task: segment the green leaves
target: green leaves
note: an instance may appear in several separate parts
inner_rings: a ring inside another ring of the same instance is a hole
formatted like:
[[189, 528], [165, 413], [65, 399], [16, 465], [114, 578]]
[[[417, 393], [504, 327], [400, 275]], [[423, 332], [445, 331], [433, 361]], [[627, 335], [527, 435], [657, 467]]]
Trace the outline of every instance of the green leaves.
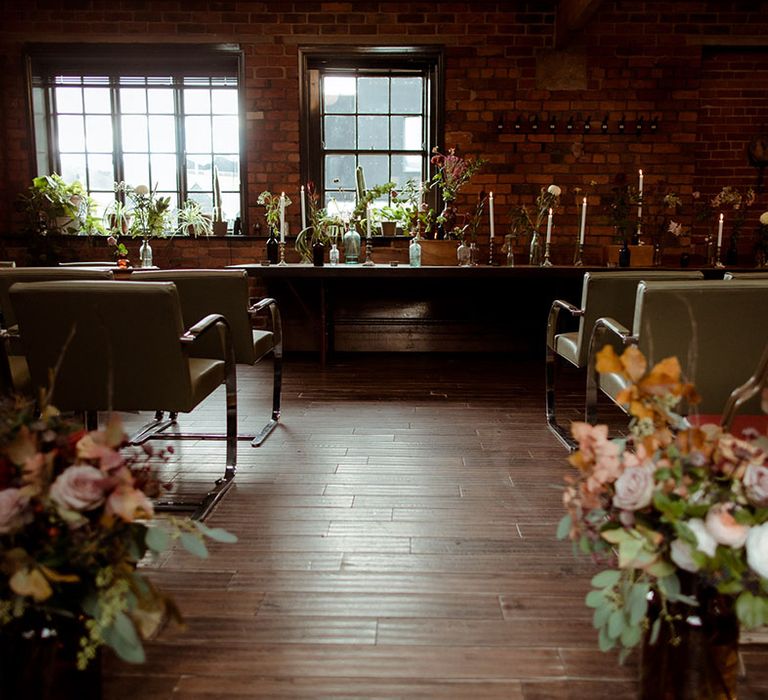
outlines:
[[755, 596], [750, 591], [743, 591], [736, 600], [735, 609], [739, 621], [748, 628], [754, 628], [764, 625], [768, 619], [768, 602], [763, 598]]
[[205, 536], [213, 540], [223, 543], [235, 543], [239, 540], [236, 535], [221, 528], [211, 528], [199, 521], [194, 521], [194, 523], [200, 533]]
[[595, 575], [591, 581], [591, 585], [597, 588], [613, 588], [619, 581], [621, 577], [621, 572], [616, 570], [605, 570]]
[[559, 522], [556, 535], [558, 540], [562, 540], [568, 537], [571, 527], [572, 523], [572, 519], [570, 514], [566, 514]]
[[180, 541], [182, 545], [189, 553], [201, 558], [207, 558], [208, 552], [204, 542], [201, 537], [194, 533], [188, 532], [184, 532], [180, 534]]
[[131, 619], [124, 612], [117, 612], [113, 624], [103, 629], [102, 634], [105, 642], [114, 649], [120, 658], [131, 663], [143, 663], [145, 659], [144, 649]]
[[170, 542], [170, 537], [166, 531], [161, 527], [151, 527], [147, 529], [145, 537], [145, 542], [148, 548], [154, 552], [159, 553], [166, 550]]

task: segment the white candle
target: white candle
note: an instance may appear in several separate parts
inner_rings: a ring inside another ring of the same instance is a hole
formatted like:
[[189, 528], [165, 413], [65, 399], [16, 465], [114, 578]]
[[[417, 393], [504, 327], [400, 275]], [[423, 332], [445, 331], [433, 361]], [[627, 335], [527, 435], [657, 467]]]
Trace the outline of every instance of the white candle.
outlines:
[[280, 242], [283, 243], [285, 242], [285, 194], [286, 193], [282, 192], [280, 198]]
[[300, 193], [301, 209], [301, 220], [302, 230], [306, 229], [307, 225], [306, 220], [306, 212], [305, 189], [302, 184]]
[[489, 207], [490, 229], [490, 238], [491, 240], [495, 237], [494, 220], [494, 201], [493, 192], [490, 192], [489, 197]]
[[717, 248], [721, 248], [722, 244], [722, 240], [723, 228], [724, 216], [721, 212], [719, 216], [719, 221], [717, 241]]
[[639, 171], [638, 202], [638, 214], [637, 216], [638, 220], [642, 220], [642, 207], [643, 185], [643, 172], [641, 168]]
[[369, 203], [366, 208], [366, 236], [369, 240], [371, 237], [371, 227], [372, 209]]
[[580, 245], [584, 245], [585, 235], [585, 228], [587, 205], [587, 199], [588, 198], [584, 197], [582, 203], [582, 207], [580, 228], [579, 241]]
[[549, 244], [551, 239], [552, 226], [553, 220], [553, 211], [550, 207], [548, 215], [547, 227], [546, 236], [546, 243]]

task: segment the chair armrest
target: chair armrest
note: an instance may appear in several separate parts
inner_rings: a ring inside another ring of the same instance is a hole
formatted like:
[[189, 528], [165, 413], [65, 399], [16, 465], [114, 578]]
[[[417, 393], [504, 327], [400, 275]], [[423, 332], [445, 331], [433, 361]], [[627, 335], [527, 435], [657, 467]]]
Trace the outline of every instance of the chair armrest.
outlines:
[[185, 344], [193, 343], [200, 337], [221, 322], [229, 331], [229, 325], [224, 316], [220, 314], [210, 314], [205, 317], [186, 330], [179, 340]]
[[282, 357], [283, 348], [282, 347], [282, 329], [281, 316], [277, 302], [274, 298], [266, 297], [254, 303], [252, 303], [248, 310], [251, 317], [268, 310], [271, 318], [271, 328], [273, 335], [273, 355], [277, 358]]
[[566, 311], [574, 318], [579, 317], [584, 315], [584, 310], [579, 308], [564, 300], [555, 299], [550, 308], [547, 324], [547, 346], [554, 350], [554, 340], [559, 328], [559, 317], [561, 311]]

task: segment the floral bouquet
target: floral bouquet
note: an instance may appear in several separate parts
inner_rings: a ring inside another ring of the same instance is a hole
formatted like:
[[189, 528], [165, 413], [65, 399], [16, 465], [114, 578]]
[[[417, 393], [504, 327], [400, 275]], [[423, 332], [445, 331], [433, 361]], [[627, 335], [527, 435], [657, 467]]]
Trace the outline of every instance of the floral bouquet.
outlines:
[[[271, 232], [279, 233], [280, 222], [281, 194], [272, 193], [266, 189], [258, 195], [257, 204], [265, 208], [265, 218], [269, 227]], [[285, 194], [285, 207], [291, 206], [292, 202], [289, 197]]]
[[156, 190], [151, 190], [145, 185], [140, 185], [133, 187], [123, 182], [115, 183], [115, 192], [122, 195], [130, 201], [131, 205], [126, 212], [130, 217], [128, 228], [128, 234], [134, 237], [148, 238], [153, 237], [163, 237], [169, 225], [170, 209], [170, 197], [157, 197]]
[[571, 430], [580, 447], [568, 460], [578, 473], [567, 476], [563, 502], [568, 512], [560, 523], [558, 537], [572, 539], [576, 548], [609, 567], [591, 579], [593, 588], [585, 600], [594, 611], [593, 623], [599, 633], [600, 650], [621, 647], [621, 660], [645, 637], [646, 644], [653, 645], [661, 632], [675, 645], [685, 621], [693, 615], [704, 617], [704, 601], [714, 596], [735, 614], [743, 627], [757, 627], [768, 622], [768, 441], [764, 436], [743, 440], [712, 425], [692, 427], [674, 411], [681, 398], [696, 403], [695, 388], [681, 380], [681, 370], [677, 358], [666, 358], [647, 372], [646, 360], [637, 348], [630, 347], [619, 357], [609, 345], [598, 354], [597, 372], [622, 372], [632, 383], [616, 399], [628, 407], [631, 418], [628, 438], [608, 440], [606, 426], [574, 423]]
[[63, 418], [50, 406], [37, 418], [30, 405], [7, 400], [0, 405], [0, 636], [29, 631], [74, 629], [79, 639], [77, 667], [84, 669], [102, 644], [110, 647], [126, 662], [144, 662], [143, 640], [153, 635], [168, 616], [179, 618], [175, 605], [135, 568], [147, 552], [159, 553], [175, 539], [194, 555], [207, 556], [204, 537], [227, 542], [237, 541], [230, 533], [187, 520], [168, 519], [163, 526], [153, 519], [151, 497], [161, 488], [152, 473], [151, 462], [154, 456], [148, 447], [130, 452], [119, 421], [114, 417], [104, 429], [88, 432]]
[[436, 146], [432, 152], [431, 164], [435, 167], [435, 173], [430, 181], [440, 189], [442, 197], [445, 202], [451, 202], [455, 200], [460, 190], [486, 162], [481, 158], [471, 159], [458, 156], [455, 148], [449, 149], [447, 154], [442, 154]]

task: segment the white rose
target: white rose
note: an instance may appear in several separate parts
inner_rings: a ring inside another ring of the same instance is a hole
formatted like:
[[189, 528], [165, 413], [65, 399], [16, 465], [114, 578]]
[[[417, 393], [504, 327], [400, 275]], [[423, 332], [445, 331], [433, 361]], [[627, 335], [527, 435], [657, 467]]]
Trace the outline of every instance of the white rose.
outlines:
[[768, 580], [768, 523], [764, 523], [763, 525], [752, 527], [748, 535], [746, 543], [747, 561], [750, 568], [754, 571], [762, 578]]
[[673, 562], [681, 569], [694, 573], [700, 568], [694, 561], [692, 557], [692, 548], [688, 543], [680, 539], [676, 539], [670, 543], [670, 556]]
[[754, 463], [748, 465], [743, 477], [743, 482], [746, 492], [747, 498], [754, 504], [761, 507], [768, 505], [768, 468]]
[[759, 222], [763, 225], [768, 225], [768, 211], [766, 211], [761, 214], [759, 218]]
[[561, 188], [558, 186], [553, 184], [549, 186], [547, 192], [555, 196], [560, 196], [561, 194]]
[[724, 545], [735, 548], [740, 548], [744, 546], [750, 529], [749, 527], [738, 523], [731, 514], [733, 508], [733, 504], [719, 504], [714, 506], [708, 511], [705, 522], [706, 528], [718, 544]]
[[635, 511], [646, 507], [651, 501], [655, 484], [653, 476], [653, 467], [649, 465], [628, 467], [615, 482], [615, 494], [613, 500], [613, 505], [623, 510]]
[[710, 557], [714, 556], [716, 551], [717, 543], [710, 533], [707, 529], [704, 521], [698, 518], [693, 518], [685, 523], [693, 532], [697, 540], [696, 549]]
[[149, 188], [145, 185], [137, 185], [134, 190], [135, 194], [140, 195], [145, 195], [149, 194]]
[[27, 505], [27, 500], [18, 488], [9, 488], [0, 491], [0, 534], [6, 534], [18, 528], [25, 523], [24, 512]]
[[89, 465], [77, 465], [69, 467], [58, 476], [52, 485], [50, 491], [50, 496], [53, 501], [64, 508], [77, 511], [85, 511], [95, 509], [103, 503], [105, 496], [104, 492], [105, 476], [99, 469]]

